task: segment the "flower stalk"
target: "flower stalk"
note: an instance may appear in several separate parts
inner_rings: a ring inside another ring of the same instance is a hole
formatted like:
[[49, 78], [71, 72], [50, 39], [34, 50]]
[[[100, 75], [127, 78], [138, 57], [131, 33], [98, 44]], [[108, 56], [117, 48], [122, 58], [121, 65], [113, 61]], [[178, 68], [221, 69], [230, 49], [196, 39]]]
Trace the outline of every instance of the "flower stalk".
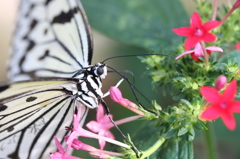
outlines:
[[204, 53], [204, 58], [205, 64], [207, 71], [209, 68], [209, 59], [208, 61], [209, 58], [205, 47], [205, 43], [202, 41], [200, 41], [201, 46]]
[[161, 145], [165, 142], [165, 138], [161, 137], [162, 138], [158, 139], [156, 143], [151, 147], [147, 150], [142, 152], [143, 155], [142, 155], [140, 159], [144, 159], [148, 157], [152, 154], [157, 150], [158, 150]]
[[211, 159], [218, 159], [218, 157], [216, 149], [216, 145], [215, 141], [214, 134], [212, 126], [212, 123], [208, 122], [206, 124], [207, 130], [204, 130], [205, 144], [207, 148], [206, 147], [208, 154], [208, 158]]

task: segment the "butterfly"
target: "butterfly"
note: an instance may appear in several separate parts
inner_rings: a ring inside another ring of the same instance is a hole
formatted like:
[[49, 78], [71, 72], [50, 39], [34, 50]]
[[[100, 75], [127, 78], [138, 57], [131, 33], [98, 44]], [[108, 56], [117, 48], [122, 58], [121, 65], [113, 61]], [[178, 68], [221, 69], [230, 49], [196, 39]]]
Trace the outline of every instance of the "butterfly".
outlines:
[[55, 146], [53, 138], [55, 135], [63, 144], [64, 137], [68, 133], [64, 130], [66, 126], [70, 126], [73, 119], [73, 114], [77, 112], [77, 106], [81, 106], [82, 114], [79, 122], [83, 124], [89, 108], [94, 108], [98, 107], [99, 101], [103, 101], [103, 94], [101, 90], [102, 85], [101, 81], [107, 74], [107, 66], [103, 63], [99, 63], [90, 66], [93, 54], [92, 34], [83, 8], [79, 0], [21, 0], [17, 24], [14, 34], [12, 43], [11, 58], [9, 62], [9, 66], [8, 77], [14, 82], [6, 84], [0, 85], [0, 159], [10, 158], [11, 159], [33, 159], [48, 158], [49, 154], [55, 151]]

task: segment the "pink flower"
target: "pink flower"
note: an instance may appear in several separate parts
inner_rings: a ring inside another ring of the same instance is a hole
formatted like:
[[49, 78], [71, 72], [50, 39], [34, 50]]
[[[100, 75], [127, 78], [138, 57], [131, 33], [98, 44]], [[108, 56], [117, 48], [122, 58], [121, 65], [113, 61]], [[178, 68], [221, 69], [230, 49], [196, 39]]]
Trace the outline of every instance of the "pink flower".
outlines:
[[[97, 121], [91, 121], [87, 124], [86, 125], [90, 130], [96, 133], [99, 133], [97, 134], [103, 136], [113, 139], [115, 139], [114, 135], [108, 130], [114, 126], [107, 115], [104, 115], [104, 109], [102, 105], [100, 104], [97, 111]], [[103, 149], [105, 147], [106, 143], [107, 142], [103, 140], [99, 140], [100, 149]]]
[[[108, 157], [111, 156], [122, 156], [125, 154], [114, 152], [101, 150], [94, 147], [86, 144], [77, 139], [74, 139], [72, 143], [71, 147], [77, 150], [79, 150], [90, 151], [88, 152], [92, 155], [93, 154], [100, 154], [95, 156], [97, 157], [98, 156], [99, 158], [103, 158], [103, 155], [107, 155]], [[69, 137], [67, 135], [65, 138], [66, 142], [67, 141]]]
[[138, 110], [138, 106], [134, 103], [125, 98], [123, 98], [121, 91], [116, 87], [111, 87], [109, 91], [110, 92], [110, 96], [113, 101], [118, 103], [132, 111], [142, 116], [146, 115], [144, 114], [146, 113], [141, 112], [143, 111]]
[[227, 81], [227, 77], [223, 75], [220, 75], [216, 81], [215, 83], [215, 87], [218, 91], [222, 89], [226, 86]]
[[72, 156], [67, 154], [67, 151], [64, 151], [64, 150], [60, 143], [56, 137], [54, 137], [55, 143], [57, 147], [59, 152], [55, 152], [51, 154], [50, 153], [50, 158], [53, 159], [82, 159], [74, 156]]
[[78, 107], [78, 111], [77, 116], [75, 113], [74, 115], [74, 119], [73, 128], [71, 134], [70, 134], [68, 139], [67, 140], [67, 144], [68, 146], [66, 151], [68, 151], [72, 145], [74, 141], [74, 139], [75, 139], [80, 136], [85, 137], [94, 138], [100, 140], [104, 140], [111, 143], [121, 146], [125, 148], [130, 149], [131, 147], [125, 144], [118, 141], [114, 140], [113, 139], [98, 135], [84, 129], [80, 126], [79, 122], [81, 115], [81, 107], [82, 106]]
[[202, 24], [202, 22], [201, 18], [198, 13], [194, 12], [191, 17], [190, 22], [190, 27], [184, 27], [173, 29], [171, 30], [175, 33], [181, 36], [186, 36], [188, 37], [185, 42], [184, 46], [185, 50], [188, 50], [195, 46], [198, 42], [202, 41], [207, 42], [212, 42], [217, 40], [215, 39], [217, 39], [215, 35], [209, 32], [211, 30], [215, 28], [221, 24], [221, 22], [219, 21], [214, 21], [216, 20], [205, 22], [207, 23]]
[[240, 43], [237, 43], [236, 46], [237, 49], [240, 50]]
[[[176, 57], [176, 61], [177, 60], [183, 56], [189, 54], [191, 54], [191, 56], [194, 60], [198, 62], [199, 61], [198, 57], [204, 57], [204, 53], [202, 48], [200, 44], [201, 43], [197, 43], [194, 49], [194, 50], [187, 51], [183, 53]], [[209, 55], [211, 55], [212, 51], [224, 52], [223, 51], [220, 47], [213, 46], [209, 46], [211, 47], [206, 47], [206, 50]]]
[[[109, 129], [113, 128], [114, 126], [111, 121], [110, 121], [108, 116], [105, 114], [104, 113], [104, 109], [102, 105], [100, 104], [98, 108], [96, 120], [97, 118], [97, 121], [91, 121], [88, 123], [86, 125], [87, 128], [96, 133], [98, 133], [98, 135], [107, 137], [113, 139], [115, 139], [114, 135], [113, 135]], [[126, 118], [125, 118], [114, 122], [118, 125], [132, 121], [133, 121], [141, 117], [140, 115], [136, 115], [138, 116], [134, 116]], [[106, 142], [107, 141], [99, 139], [100, 150], [101, 149], [105, 148]]]
[[[99, 150], [94, 147], [86, 144], [77, 139], [74, 139], [71, 145], [72, 148], [76, 150], [92, 151], [97, 151]], [[69, 137], [70, 136], [65, 136], [65, 141], [68, 141]]]
[[214, 88], [206, 86], [201, 87], [200, 91], [202, 95], [206, 100], [208, 102], [212, 104], [204, 110], [200, 116], [201, 119], [210, 120], [214, 120], [220, 117], [221, 117], [224, 123], [227, 127], [228, 129], [233, 130], [236, 128], [236, 122], [234, 118], [233, 113], [240, 113], [240, 101], [234, 101], [235, 96], [237, 91], [237, 82], [238, 81], [234, 80], [230, 82], [223, 94], [219, 94], [218, 90]]

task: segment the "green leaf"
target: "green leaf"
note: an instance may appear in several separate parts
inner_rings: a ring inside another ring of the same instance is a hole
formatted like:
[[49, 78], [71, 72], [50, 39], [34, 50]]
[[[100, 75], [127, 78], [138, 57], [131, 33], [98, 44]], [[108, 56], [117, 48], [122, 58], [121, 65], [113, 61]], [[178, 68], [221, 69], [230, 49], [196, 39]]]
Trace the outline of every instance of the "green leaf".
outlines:
[[159, 150], [158, 157], [156, 158], [165, 159], [193, 159], [193, 146], [191, 141], [190, 143], [187, 139], [187, 136], [189, 135], [185, 135], [180, 139], [182, 140], [178, 140], [178, 137], [172, 138], [164, 142], [164, 143], [160, 148], [160, 152]]
[[168, 139], [172, 137], [176, 134], [178, 130], [176, 129], [171, 129], [168, 131], [167, 132], [165, 136], [165, 139]]
[[240, 51], [236, 50], [235, 51], [228, 53], [226, 54], [228, 55], [223, 56], [219, 61], [219, 62], [228, 63], [228, 61], [234, 62], [238, 63], [239, 68], [240, 66]]
[[189, 18], [184, 9], [181, 3], [177, 0], [150, 0], [152, 1], [143, 0], [82, 0], [82, 2], [86, 12], [91, 26], [95, 29], [110, 37], [125, 43], [145, 48], [148, 50], [154, 50], [159, 53], [163, 49], [164, 49], [168, 46], [170, 47], [183, 41], [183, 38], [173, 33], [171, 29], [189, 25]]
[[181, 128], [178, 133], [178, 136], [181, 136], [187, 133], [188, 131], [188, 129], [186, 128]]
[[181, 99], [181, 102], [185, 104], [190, 108], [193, 109], [193, 108], [192, 104], [188, 101], [184, 99]]

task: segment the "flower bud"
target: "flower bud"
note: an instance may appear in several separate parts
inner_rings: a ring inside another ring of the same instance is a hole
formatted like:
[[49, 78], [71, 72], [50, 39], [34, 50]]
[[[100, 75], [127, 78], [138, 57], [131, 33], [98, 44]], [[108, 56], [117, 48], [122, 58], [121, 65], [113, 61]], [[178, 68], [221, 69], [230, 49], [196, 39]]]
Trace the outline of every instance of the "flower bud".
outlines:
[[111, 87], [109, 91], [110, 92], [110, 96], [114, 102], [118, 102], [122, 100], [123, 96], [122, 98], [122, 94], [120, 90], [116, 87]]
[[218, 91], [222, 89], [226, 86], [227, 81], [227, 77], [223, 75], [220, 75], [216, 81], [215, 83], [215, 87]]

